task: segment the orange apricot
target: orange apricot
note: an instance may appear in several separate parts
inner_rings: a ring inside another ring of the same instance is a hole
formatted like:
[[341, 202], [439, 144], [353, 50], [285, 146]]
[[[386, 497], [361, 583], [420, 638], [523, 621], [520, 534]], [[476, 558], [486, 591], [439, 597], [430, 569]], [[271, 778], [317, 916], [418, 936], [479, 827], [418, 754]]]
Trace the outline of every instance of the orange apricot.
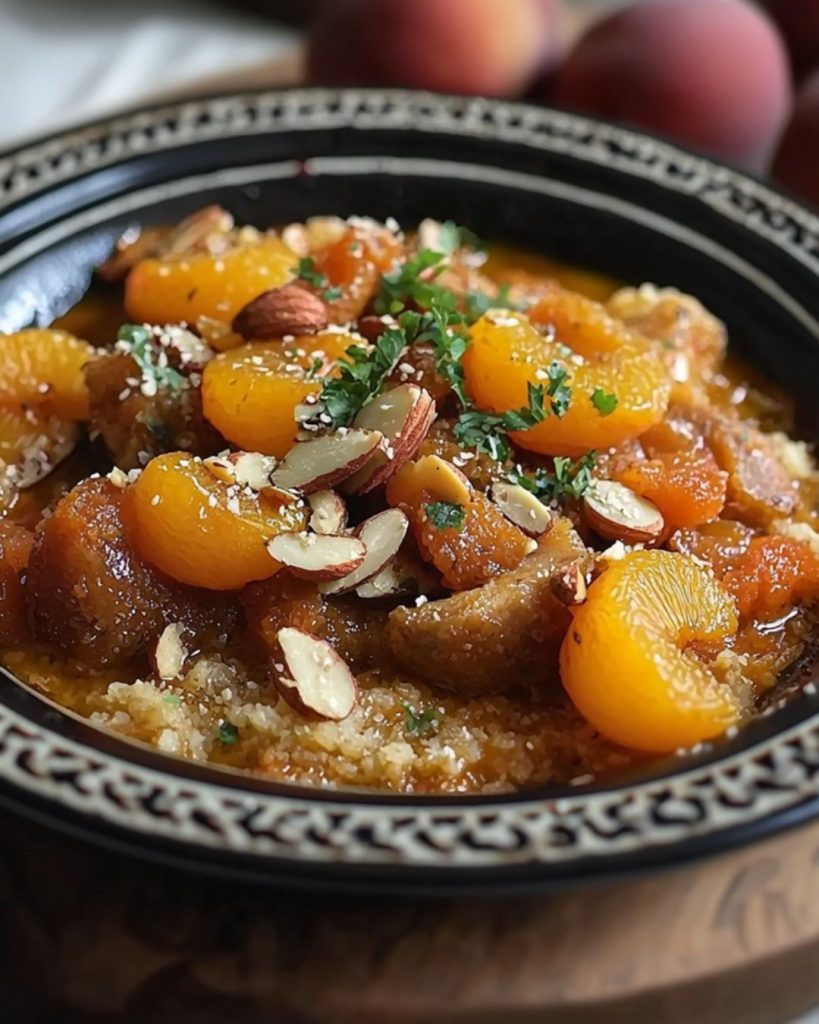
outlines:
[[734, 600], [709, 571], [687, 556], [665, 551], [654, 550], [631, 553], [608, 569], [590, 586], [586, 602], [578, 607], [561, 649], [561, 676], [564, 686], [580, 712], [608, 739], [633, 749], [658, 753], [668, 752], [717, 736], [742, 717], [746, 696], [742, 688], [720, 683], [708, 663], [694, 653], [693, 647], [723, 646], [738, 630]]
[[718, 578], [722, 579], [748, 549], [755, 536], [754, 530], [742, 523], [731, 520], [717, 519], [694, 528], [680, 528], [669, 539], [669, 547], [673, 550], [693, 557], [710, 564]]
[[805, 543], [797, 539], [780, 536], [768, 536], [755, 538], [723, 578], [724, 586], [735, 596], [740, 616], [743, 621], [753, 618], [766, 617], [791, 605], [819, 597], [819, 556]]
[[[624, 330], [612, 335], [608, 319], [576, 322], [566, 332], [566, 342], [560, 332], [543, 334], [523, 314], [502, 314], [491, 311], [472, 326], [470, 344], [463, 360], [468, 388], [478, 408], [497, 413], [527, 405], [528, 385], [549, 384], [547, 371], [555, 363], [567, 371], [572, 400], [564, 416], [551, 415], [530, 430], [511, 434], [520, 447], [546, 455], [581, 455], [593, 448], [606, 449], [637, 437], [661, 419], [669, 401], [670, 381], [660, 358], [639, 339], [635, 339]], [[598, 391], [616, 398], [616, 407], [607, 415], [602, 415], [591, 398]]]
[[263, 235], [246, 242], [240, 242], [223, 253], [196, 252], [172, 257], [146, 259], [137, 264], [126, 279], [125, 292], [125, 309], [133, 321], [157, 324], [186, 322], [193, 325], [200, 316], [228, 323], [250, 301], [266, 291], [287, 284], [295, 275], [299, 257], [279, 238]]
[[[243, 449], [283, 457], [295, 441], [297, 430], [295, 408], [309, 396], [319, 394], [322, 384], [321, 373], [356, 341], [348, 334], [329, 332], [296, 338], [291, 343], [278, 341], [249, 343], [218, 355], [207, 364], [203, 374], [202, 397], [204, 417], [226, 438]], [[315, 370], [320, 360], [322, 369]]]
[[150, 462], [136, 481], [123, 494], [122, 514], [129, 540], [140, 555], [174, 580], [212, 590], [237, 589], [250, 582], [271, 576], [281, 568], [266, 551], [266, 542], [276, 534], [305, 529], [307, 519], [303, 502], [283, 504], [249, 489], [229, 485], [215, 477], [201, 461], [181, 452], [158, 456]]
[[[327, 301], [327, 314], [331, 323], [349, 323], [359, 316], [374, 295], [381, 275], [389, 271], [404, 252], [404, 246], [393, 232], [376, 223], [365, 220], [358, 224], [349, 225], [341, 236], [311, 251], [315, 271], [326, 278], [328, 285], [318, 290]], [[341, 293], [333, 298], [333, 291], [327, 292], [328, 287]]]
[[84, 365], [96, 357], [96, 349], [87, 342], [63, 331], [44, 329], [28, 329], [12, 334], [0, 336], [0, 403], [34, 405], [41, 406], [49, 414], [72, 420], [86, 420], [89, 415], [89, 398], [83, 372]]
[[720, 470], [709, 450], [702, 449], [690, 452], [658, 453], [654, 459], [631, 462], [613, 472], [614, 478], [653, 503], [659, 508], [667, 525], [675, 527], [693, 527], [707, 522], [719, 515], [725, 505], [728, 475]]
[[30, 637], [26, 606], [25, 592], [21, 575], [27, 568], [34, 540], [34, 534], [25, 528], [0, 519], [0, 645], [7, 646], [24, 643]]

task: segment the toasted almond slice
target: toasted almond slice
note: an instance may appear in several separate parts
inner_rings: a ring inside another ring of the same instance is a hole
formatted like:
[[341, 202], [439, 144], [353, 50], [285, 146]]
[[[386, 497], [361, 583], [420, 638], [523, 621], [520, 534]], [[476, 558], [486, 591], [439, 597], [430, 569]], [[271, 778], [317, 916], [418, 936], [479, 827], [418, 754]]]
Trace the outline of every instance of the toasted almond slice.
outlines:
[[275, 560], [285, 566], [297, 577], [317, 581], [336, 580], [348, 575], [360, 566], [366, 555], [366, 544], [354, 537], [331, 536], [303, 533], [290, 533], [276, 536], [267, 542], [267, 550]]
[[548, 530], [552, 524], [553, 518], [551, 510], [533, 494], [521, 485], [498, 481], [493, 484], [491, 494], [492, 498], [509, 520], [531, 536], [539, 536]]
[[355, 473], [370, 460], [383, 442], [383, 437], [380, 432], [360, 429], [349, 429], [296, 442], [288, 452], [273, 474], [272, 481], [274, 485], [289, 490], [300, 490], [306, 494], [330, 488]]
[[364, 599], [376, 599], [388, 597], [407, 591], [407, 575], [398, 564], [394, 558], [376, 574], [376, 575], [356, 588], [356, 595]]
[[230, 485], [235, 484], [249, 487], [254, 490], [261, 491], [271, 486], [271, 476], [278, 463], [274, 457], [254, 452], [233, 452], [203, 459], [203, 464], [215, 478]]
[[373, 490], [402, 468], [414, 455], [427, 434], [435, 419], [436, 411], [435, 402], [427, 391], [413, 384], [404, 384], [383, 393], [366, 404], [355, 418], [354, 426], [361, 429], [377, 430], [384, 435], [385, 445], [370, 462], [345, 482], [344, 490], [352, 494], [362, 494]]
[[325, 535], [337, 535], [343, 533], [347, 524], [347, 509], [344, 500], [334, 490], [321, 490], [309, 496], [308, 500], [312, 513], [309, 522], [309, 526], [315, 533]]
[[325, 594], [340, 594], [356, 588], [380, 572], [399, 550], [407, 531], [409, 523], [405, 514], [397, 509], [389, 509], [374, 516], [362, 523], [357, 532], [357, 536], [366, 546], [366, 554], [360, 566], [345, 577], [335, 581], [321, 584], [319, 588]]
[[579, 605], [586, 600], [587, 588], [585, 577], [579, 565], [575, 564], [570, 564], [558, 570], [550, 579], [551, 590], [555, 597], [563, 604], [568, 607]]
[[310, 717], [335, 721], [343, 720], [351, 713], [356, 703], [357, 691], [356, 681], [350, 669], [329, 643], [294, 627], [284, 627], [278, 631], [277, 637], [289, 676], [277, 672], [274, 678], [279, 693], [294, 709]]
[[662, 533], [665, 524], [660, 510], [653, 504], [619, 482], [606, 480], [593, 480], [586, 490], [583, 497], [586, 516], [589, 526], [603, 538], [628, 544], [646, 543], [655, 539]]
[[157, 673], [162, 680], [171, 680], [179, 677], [189, 653], [182, 641], [184, 629], [183, 624], [178, 622], [167, 625], [160, 636], [155, 649], [154, 660]]

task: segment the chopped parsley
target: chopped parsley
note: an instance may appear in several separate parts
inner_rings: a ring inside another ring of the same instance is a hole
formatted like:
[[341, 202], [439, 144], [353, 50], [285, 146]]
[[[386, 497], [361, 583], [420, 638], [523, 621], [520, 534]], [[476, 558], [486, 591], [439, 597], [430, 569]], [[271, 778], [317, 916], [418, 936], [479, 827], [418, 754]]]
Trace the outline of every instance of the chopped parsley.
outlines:
[[554, 361], [546, 372], [549, 382], [547, 393], [551, 400], [551, 410], [559, 419], [564, 416], [570, 404], [572, 392], [566, 383], [569, 379], [569, 374], [566, 368]]
[[423, 309], [429, 309], [435, 300], [440, 301], [445, 290], [435, 283], [435, 279], [444, 269], [444, 254], [428, 249], [423, 249], [409, 259], [381, 277], [379, 289], [374, 302], [375, 312], [379, 315], [389, 314], [396, 315], [406, 308], [407, 304], [413, 304]]
[[177, 370], [168, 364], [167, 354], [153, 343], [152, 332], [145, 325], [125, 324], [119, 329], [118, 338], [121, 348], [129, 353], [139, 368], [142, 379], [142, 393], [148, 395], [162, 388], [172, 392], [180, 392], [186, 383], [185, 377]]
[[469, 229], [458, 225], [450, 219], [441, 223], [440, 227], [439, 244], [441, 253], [447, 256], [452, 256], [460, 247], [466, 247], [476, 250], [481, 250], [484, 246], [479, 237]]
[[460, 444], [486, 453], [498, 461], [507, 461], [510, 456], [509, 432], [529, 430], [545, 419], [547, 414], [545, 407], [545, 389], [543, 385], [535, 385], [528, 383], [528, 406], [498, 414], [471, 409], [461, 413], [453, 428], [454, 437]]
[[422, 736], [437, 729], [440, 721], [438, 712], [434, 707], [428, 708], [419, 713], [410, 703], [403, 703], [406, 714], [405, 732], [408, 734]]
[[388, 327], [370, 349], [357, 345], [350, 346], [345, 352], [345, 356], [337, 361], [339, 376], [328, 380], [323, 387], [317, 407], [318, 424], [333, 428], [347, 426], [368, 401], [379, 393], [384, 382], [395, 369], [408, 343], [406, 331], [400, 325]]
[[435, 528], [440, 530], [449, 529], [454, 529], [460, 532], [464, 527], [466, 515], [466, 511], [463, 505], [445, 501], [430, 502], [424, 506], [428, 518]]
[[521, 485], [541, 499], [548, 501], [570, 498], [580, 499], [591, 482], [597, 456], [596, 452], [592, 451], [575, 462], [566, 457], [555, 457], [554, 462], [554, 472], [550, 473], [544, 469], [538, 469], [534, 475], [527, 475], [519, 468], [508, 475], [510, 482]]
[[297, 278], [321, 290], [322, 298], [328, 302], [338, 299], [342, 296], [342, 288], [331, 286], [328, 277], [317, 270], [314, 259], [308, 256], [300, 259], [295, 271]]
[[592, 393], [591, 400], [594, 406], [603, 418], [614, 412], [618, 404], [617, 396], [613, 394], [607, 394], [599, 387]]
[[238, 742], [239, 736], [239, 731], [237, 726], [227, 720], [223, 720], [220, 724], [217, 734], [217, 740], [222, 744], [226, 746], [234, 745]]
[[510, 297], [510, 285], [501, 283], [497, 293], [494, 297], [484, 292], [467, 292], [464, 298], [465, 317], [468, 323], [473, 323], [479, 319], [491, 309], [496, 308], [507, 309], [511, 311], [518, 311], [520, 307], [513, 303]]
[[312, 360], [311, 364], [306, 371], [305, 379], [310, 380], [314, 379], [323, 366], [324, 360], [320, 357], [317, 356]]

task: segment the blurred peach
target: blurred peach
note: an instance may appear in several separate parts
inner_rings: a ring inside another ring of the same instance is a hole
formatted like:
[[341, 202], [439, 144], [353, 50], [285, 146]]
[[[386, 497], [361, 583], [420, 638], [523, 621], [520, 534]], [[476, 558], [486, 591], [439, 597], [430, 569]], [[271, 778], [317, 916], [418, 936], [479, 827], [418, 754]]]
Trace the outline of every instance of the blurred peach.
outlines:
[[601, 20], [583, 37], [556, 76], [551, 98], [558, 104], [581, 111], [628, 122], [664, 134], [696, 148], [755, 169], [764, 167], [789, 112], [791, 89], [785, 47], [769, 18], [745, 0], [643, 0]]
[[773, 174], [780, 182], [819, 207], [819, 67], [804, 83], [798, 96], [793, 115], [784, 135], [774, 163]]
[[785, 38], [792, 60], [797, 79], [802, 79], [815, 68], [819, 68], [819, 2], [815, 0], [768, 0], [767, 6], [772, 16], [779, 26]]
[[562, 0], [338, 0], [328, 3], [312, 28], [308, 54], [310, 79], [321, 84], [357, 84], [398, 85], [455, 93], [512, 96], [522, 93], [544, 67], [558, 60], [562, 47]]

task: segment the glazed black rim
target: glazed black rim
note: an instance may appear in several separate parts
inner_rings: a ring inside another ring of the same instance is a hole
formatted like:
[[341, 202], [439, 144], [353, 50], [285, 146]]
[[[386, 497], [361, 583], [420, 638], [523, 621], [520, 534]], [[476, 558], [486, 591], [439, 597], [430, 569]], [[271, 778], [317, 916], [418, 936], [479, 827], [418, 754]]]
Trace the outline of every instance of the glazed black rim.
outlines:
[[[181, 864], [257, 879], [309, 884], [459, 891], [477, 887], [529, 887], [659, 866], [721, 849], [811, 818], [819, 811], [819, 706], [813, 688], [744, 730], [738, 738], [665, 763], [651, 778], [625, 778], [615, 785], [540, 789], [508, 796], [410, 797], [279, 784], [173, 758], [101, 731], [32, 693], [5, 674], [0, 680], [0, 797], [16, 808], [97, 840]], [[240, 183], [282, 176], [380, 173], [512, 183], [519, 189], [540, 190], [637, 220], [720, 262], [767, 293], [819, 344], [819, 323], [809, 299], [819, 284], [819, 218], [760, 182], [665, 142], [611, 124], [521, 104], [390, 90], [288, 89], [219, 97], [159, 107], [68, 132], [0, 158], [0, 277], [62, 240], [161, 197], [188, 194], [213, 182]], [[647, 189], [679, 194], [691, 211], [706, 210], [746, 234], [750, 245], [775, 252], [783, 273], [661, 214], [581, 185], [488, 163], [386, 153], [379, 140], [397, 132], [421, 133], [434, 139], [481, 141], [512, 153], [569, 156], [581, 165], [631, 176]], [[147, 154], [195, 154], [197, 143], [311, 131], [321, 133], [321, 155], [260, 165], [217, 166], [138, 189], [124, 169]], [[354, 133], [365, 141], [352, 156], [336, 152], [333, 139]], [[66, 209], [65, 185], [73, 187], [72, 206]]]

